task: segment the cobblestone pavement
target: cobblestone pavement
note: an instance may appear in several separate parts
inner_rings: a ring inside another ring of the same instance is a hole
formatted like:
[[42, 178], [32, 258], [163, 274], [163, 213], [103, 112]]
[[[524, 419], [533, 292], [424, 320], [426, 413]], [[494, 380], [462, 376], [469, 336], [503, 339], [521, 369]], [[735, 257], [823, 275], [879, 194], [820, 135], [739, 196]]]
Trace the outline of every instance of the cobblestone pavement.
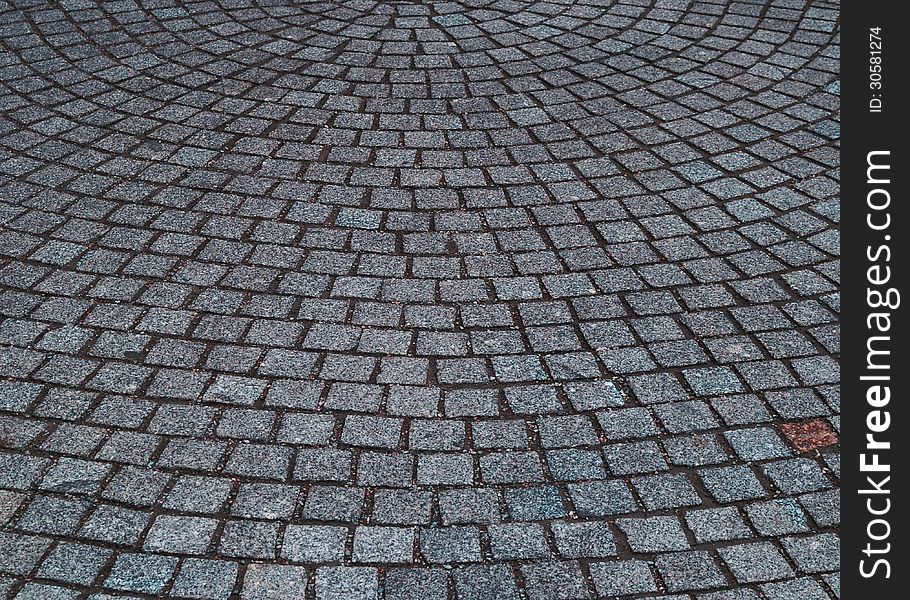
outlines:
[[0, 585], [16, 599], [133, 598], [368, 600], [547, 600], [625, 597], [713, 600], [819, 600], [838, 597], [838, 6], [824, 1], [608, 0], [331, 1], [4, 0], [0, 4]]

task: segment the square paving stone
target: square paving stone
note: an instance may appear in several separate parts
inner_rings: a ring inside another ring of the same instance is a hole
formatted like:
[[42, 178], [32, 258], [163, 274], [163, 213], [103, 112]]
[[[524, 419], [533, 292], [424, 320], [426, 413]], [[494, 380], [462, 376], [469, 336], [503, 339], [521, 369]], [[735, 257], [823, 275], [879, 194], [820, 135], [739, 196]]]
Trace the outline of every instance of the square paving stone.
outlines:
[[537, 482], [544, 480], [541, 464], [537, 454], [532, 452], [494, 452], [480, 457], [480, 467], [482, 476], [485, 482], [491, 484], [503, 484]]
[[568, 561], [538, 561], [528, 564], [522, 564], [520, 569], [525, 581], [526, 591], [530, 600], [581, 600], [590, 598], [582, 573], [577, 563]]
[[348, 533], [347, 528], [338, 526], [322, 525], [292, 525], [287, 526], [284, 535], [281, 554], [282, 557], [293, 562], [322, 563], [341, 561], [344, 556], [345, 544]]
[[579, 411], [593, 410], [602, 408], [623, 406], [625, 402], [619, 390], [613, 382], [607, 381], [597, 381], [593, 382], [574, 382], [564, 385], [565, 392], [575, 409]]
[[[429, 525], [433, 503], [433, 493], [428, 491], [405, 489], [378, 489], [374, 491], [371, 519], [374, 523], [381, 524], [413, 525], [422, 524]], [[441, 512], [445, 515], [446, 509], [442, 508], [444, 495], [448, 492], [440, 492], [440, 498]], [[449, 524], [448, 520], [443, 516], [444, 523]], [[464, 490], [469, 492], [473, 490]]]
[[413, 562], [414, 556], [415, 530], [411, 528], [388, 527], [382, 526], [360, 526], [355, 531], [354, 535], [352, 561], [363, 563], [408, 563]]
[[289, 470], [292, 454], [291, 448], [279, 446], [271, 446], [251, 444], [240, 444], [233, 451], [223, 471], [228, 474], [250, 477], [285, 480]]
[[437, 415], [440, 398], [440, 391], [432, 388], [426, 387], [397, 386], [393, 385], [389, 389], [386, 407], [389, 414], [403, 416], [426, 417], [432, 417]]
[[795, 458], [764, 464], [762, 469], [780, 491], [787, 494], [792, 494], [816, 491], [833, 487], [817, 462], [807, 458]]
[[501, 560], [509, 560], [543, 558], [549, 555], [545, 533], [542, 527], [537, 524], [498, 524], [487, 527], [494, 558]]
[[444, 412], [447, 417], [454, 418], [469, 416], [495, 416], [499, 414], [498, 395], [494, 390], [458, 389], [446, 391], [444, 401], [445, 408]]
[[618, 527], [624, 533], [633, 552], [647, 554], [677, 550], [687, 550], [690, 546], [678, 518], [671, 516], [655, 516], [644, 518], [621, 518], [616, 521]]
[[19, 520], [19, 529], [26, 531], [36, 533], [64, 535], [71, 534], [81, 519], [91, 506], [91, 502], [87, 499], [60, 497], [44, 495], [36, 495]]
[[453, 576], [457, 600], [519, 600], [520, 596], [514, 575], [507, 565], [498, 564], [496, 565], [479, 565], [460, 568], [453, 571]]
[[6, 452], [0, 452], [0, 488], [29, 490], [41, 474], [50, 463], [47, 459]]
[[159, 596], [172, 577], [178, 562], [178, 558], [149, 554], [122, 554], [117, 559], [104, 583], [105, 587], [123, 591]]
[[388, 383], [408, 385], [422, 385], [426, 383], [428, 370], [430, 360], [424, 359], [401, 357], [384, 357], [381, 361], [379, 374], [376, 380], [380, 383]]
[[243, 600], [271, 600], [275, 598], [305, 598], [309, 584], [307, 572], [304, 567], [286, 565], [254, 563], [247, 567], [243, 581], [242, 596]]
[[106, 542], [118, 545], [132, 545], [137, 541], [149, 520], [149, 515], [145, 512], [132, 510], [111, 505], [99, 505], [79, 531], [79, 536], [92, 540]]
[[216, 520], [201, 517], [158, 515], [147, 534], [143, 548], [150, 552], [171, 553], [197, 555], [206, 553], [218, 524]]
[[385, 581], [385, 600], [448, 600], [448, 574], [442, 569], [410, 568], [406, 569], [393, 569], [388, 572]]
[[157, 434], [170, 435], [201, 436], [205, 434], [216, 417], [217, 412], [214, 408], [210, 407], [165, 404], [159, 407], [147, 430]]
[[216, 432], [219, 437], [233, 438], [248, 441], [263, 441], [269, 439], [277, 416], [272, 411], [245, 409], [230, 409], [223, 411]]
[[281, 426], [278, 431], [278, 441], [296, 445], [311, 446], [327, 445], [335, 427], [335, 419], [330, 415], [316, 415], [297, 413], [287, 413], [281, 420]]
[[136, 506], [145, 507], [151, 506], [158, 499], [169, 480], [169, 476], [164, 473], [150, 469], [128, 466], [121, 469], [108, 483], [102, 495], [104, 499], [119, 501]]
[[421, 485], [471, 485], [474, 481], [474, 464], [471, 456], [467, 454], [448, 454], [438, 453], [420, 455], [418, 459], [417, 476], [417, 483]]
[[293, 514], [297, 504], [299, 490], [296, 486], [277, 484], [255, 483], [246, 483], [241, 485], [237, 494], [231, 506], [231, 514], [247, 518], [270, 519], [287, 519]]
[[322, 567], [316, 570], [316, 600], [377, 600], [379, 596], [379, 583], [378, 570], [370, 567]]
[[523, 449], [528, 447], [528, 436], [525, 421], [513, 419], [501, 419], [493, 421], [476, 421], [472, 423], [472, 435], [474, 447], [480, 449]]
[[693, 467], [712, 465], [726, 462], [730, 459], [725, 449], [718, 441], [714, 434], [706, 433], [707, 434], [684, 435], [663, 440], [664, 449], [674, 465]]
[[473, 527], [444, 527], [446, 528], [421, 529], [419, 535], [421, 554], [428, 563], [452, 563], [479, 562], [481, 558], [480, 535], [479, 530]]
[[839, 490], [831, 490], [806, 494], [799, 497], [799, 502], [812, 517], [812, 518], [819, 526], [826, 527], [839, 525], [840, 521], [840, 497]]
[[402, 428], [402, 423], [401, 419], [394, 418], [367, 416], [352, 415], [345, 418], [341, 441], [347, 444], [359, 446], [394, 449], [399, 447]]
[[710, 494], [720, 503], [728, 503], [751, 499], [765, 498], [768, 494], [751, 469], [745, 465], [711, 468], [698, 470], [698, 474]]
[[802, 578], [792, 580], [765, 584], [761, 585], [761, 591], [768, 600], [829, 600], [830, 596], [824, 590], [818, 582], [809, 578]]
[[367, 452], [360, 455], [357, 471], [357, 485], [366, 486], [409, 487], [413, 484], [414, 458], [410, 454]]
[[540, 418], [537, 422], [541, 443], [548, 448], [568, 447], [597, 444], [597, 436], [592, 423], [586, 416], [580, 415], [561, 416]]
[[691, 551], [659, 555], [655, 560], [655, 564], [669, 592], [691, 591], [724, 587], [727, 583], [717, 564], [708, 552], [702, 551]]
[[236, 563], [218, 560], [210, 560], [190, 558], [184, 561], [172, 587], [172, 594], [177, 596], [201, 600], [227, 600], [231, 595], [237, 579], [238, 567]]
[[647, 437], [659, 434], [660, 431], [647, 409], [643, 408], [628, 408], [613, 411], [597, 413], [597, 418], [608, 439], [618, 441], [636, 438]]
[[734, 372], [726, 367], [712, 367], [697, 369], [687, 369], [682, 372], [684, 377], [697, 396], [716, 396], [741, 393], [746, 391], [744, 387]]
[[[316, 381], [279, 380], [272, 383], [265, 398], [265, 405], [270, 406], [276, 406], [294, 409], [309, 410], [315, 409], [319, 401], [324, 388], [324, 384]], [[247, 398], [253, 401], [256, 399], [251, 392]], [[258, 382], [255, 387], [259, 387]]]
[[246, 405], [252, 405], [261, 395], [268, 383], [264, 380], [228, 375], [219, 375], [208, 388], [204, 395], [204, 400], [211, 402]]
[[649, 473], [666, 470], [667, 464], [658, 445], [651, 441], [616, 444], [611, 444], [603, 447], [603, 451], [607, 465], [615, 476]]
[[563, 517], [567, 514], [565, 506], [557, 488], [553, 486], [531, 486], [506, 489], [504, 493], [509, 514], [512, 520], [521, 521], [538, 521]]
[[365, 491], [361, 488], [347, 488], [331, 486], [312, 486], [309, 491], [305, 501], [302, 515], [304, 519], [310, 519], [324, 521], [336, 521], [344, 523], [357, 523], [362, 513]]
[[700, 543], [749, 538], [753, 535], [735, 507], [724, 507], [722, 508], [712, 508], [687, 512], [685, 516], [686, 524], [694, 534], [697, 542]]
[[762, 502], [754, 503], [746, 506], [745, 509], [749, 519], [758, 532], [765, 536], [779, 536], [787, 534], [804, 532], [808, 530], [808, 524], [805, 514], [794, 498], [783, 498]]
[[276, 552], [279, 524], [272, 522], [248, 521], [228, 521], [224, 526], [220, 540], [219, 549], [221, 554], [228, 557], [249, 558], [274, 558]]
[[724, 432], [724, 435], [739, 457], [743, 460], [749, 462], [790, 456], [792, 453], [781, 438], [773, 429], [764, 427], [739, 429]]
[[161, 439], [156, 436], [141, 434], [128, 431], [115, 431], [111, 436], [108, 441], [96, 455], [99, 459], [117, 462], [145, 465], [149, 464], [153, 455], [160, 444]]
[[552, 477], [557, 481], [578, 481], [600, 479], [606, 477], [606, 471], [600, 455], [596, 450], [567, 449], [551, 450], [545, 453], [546, 461]]
[[658, 591], [648, 562], [637, 560], [621, 560], [623, 561], [599, 562], [590, 564], [590, 570], [597, 592], [602, 596], [623, 596]]
[[636, 398], [644, 404], [656, 404], [688, 400], [690, 396], [683, 388], [676, 376], [669, 373], [656, 373], [631, 376], [627, 379]]
[[541, 414], [561, 412], [562, 408], [556, 396], [554, 387], [549, 386], [523, 386], [508, 388], [505, 393], [506, 399], [509, 406], [516, 415], [529, 414]]
[[573, 484], [568, 484], [569, 494], [579, 517], [602, 517], [635, 512], [640, 508], [633, 496], [627, 484], [621, 480], [606, 480]]
[[515, 355], [499, 355], [490, 357], [496, 379], [501, 382], [508, 383], [523, 382], [544, 381], [548, 378], [540, 360], [537, 356]]
[[712, 399], [711, 404], [727, 425], [743, 425], [770, 421], [772, 417], [766, 406], [756, 395], [736, 395], [727, 397]]
[[816, 573], [838, 571], [840, 567], [840, 541], [837, 535], [830, 533], [821, 533], [819, 534], [802, 537], [793, 536], [784, 538], [781, 541], [786, 552], [796, 565], [798, 570], [803, 573]]
[[0, 531], [0, 571], [14, 575], [24, 576], [31, 571], [50, 544], [50, 541], [41, 537], [8, 533]]
[[22, 412], [37, 399], [42, 389], [42, 385], [26, 382], [0, 382], [0, 409], [17, 412]]
[[465, 424], [459, 421], [449, 420], [414, 420], [410, 423], [409, 434], [409, 448], [413, 450], [433, 450], [440, 451], [457, 450], [464, 447], [465, 439]]
[[[445, 525], [457, 524], [486, 523], [494, 523], [500, 521], [500, 506], [499, 493], [491, 489], [468, 489], [443, 490], [439, 492], [439, 506], [442, 519]], [[429, 518], [429, 505], [421, 512]]]
[[771, 581], [792, 577], [795, 573], [777, 549], [769, 542], [756, 542], [745, 544], [721, 547], [718, 551], [730, 570], [739, 582], [746, 583]]
[[753, 390], [758, 391], [796, 386], [797, 382], [790, 374], [783, 362], [779, 361], [756, 361], [749, 363], [740, 363], [736, 365], [737, 369]]
[[328, 481], [345, 482], [350, 479], [352, 468], [352, 455], [351, 451], [332, 448], [305, 448], [298, 451], [294, 473], [294, 479], [304, 481]]
[[175, 485], [167, 495], [163, 504], [164, 508], [184, 512], [213, 514], [219, 512], [224, 505], [233, 487], [232, 480], [225, 478], [205, 477], [189, 475], [184, 475], [178, 479]]
[[681, 473], [674, 473], [633, 479], [632, 483], [648, 510], [656, 510], [699, 505], [702, 501], [688, 477]]
[[803, 419], [813, 417], [824, 417], [831, 414], [830, 408], [823, 402], [813, 390], [804, 388], [791, 389], [765, 392], [765, 398], [774, 411], [787, 420]]
[[557, 548], [562, 556], [568, 558], [604, 558], [614, 556], [618, 553], [613, 533], [606, 521], [591, 521], [589, 522], [553, 522], [551, 526]]
[[701, 401], [689, 401], [661, 404], [653, 407], [656, 415], [669, 433], [682, 433], [716, 428], [718, 424], [708, 405]]

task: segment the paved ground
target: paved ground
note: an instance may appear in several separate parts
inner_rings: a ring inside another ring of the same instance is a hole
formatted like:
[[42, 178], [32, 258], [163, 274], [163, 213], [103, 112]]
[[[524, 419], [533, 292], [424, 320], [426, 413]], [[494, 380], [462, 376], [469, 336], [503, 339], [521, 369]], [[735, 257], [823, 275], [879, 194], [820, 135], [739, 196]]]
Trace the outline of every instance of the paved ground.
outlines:
[[0, 1], [0, 567], [0, 585], [19, 600], [142, 597], [353, 600], [550, 600], [624, 596], [711, 600], [821, 600], [838, 596], [838, 290], [838, 6], [825, 2], [689, 2], [678, 0], [299, 2], [126, 0], [113, 2]]

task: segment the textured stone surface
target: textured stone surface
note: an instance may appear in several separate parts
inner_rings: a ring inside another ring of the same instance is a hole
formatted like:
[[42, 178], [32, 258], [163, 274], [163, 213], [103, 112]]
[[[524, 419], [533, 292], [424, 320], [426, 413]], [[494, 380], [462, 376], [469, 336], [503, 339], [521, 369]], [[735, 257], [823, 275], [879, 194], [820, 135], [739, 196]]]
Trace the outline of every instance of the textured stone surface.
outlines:
[[465, 1], [137, 2], [0, 3], [0, 544], [0, 589], [16, 598], [130, 597], [481, 600], [552, 600], [618, 596], [723, 599], [838, 597], [838, 457], [838, 11], [834, 2]]

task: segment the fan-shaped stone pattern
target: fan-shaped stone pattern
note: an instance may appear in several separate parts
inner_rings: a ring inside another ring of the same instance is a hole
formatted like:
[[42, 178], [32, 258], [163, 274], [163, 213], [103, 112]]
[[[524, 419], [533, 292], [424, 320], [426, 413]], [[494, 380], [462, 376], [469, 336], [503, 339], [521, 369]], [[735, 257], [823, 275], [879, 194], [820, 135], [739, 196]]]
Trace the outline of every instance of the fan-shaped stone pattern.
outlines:
[[0, 447], [0, 583], [13, 597], [347, 598], [570, 599], [633, 595], [683, 598], [836, 597], [837, 584], [838, 270], [838, 6], [823, 2], [550, 1], [396, 2], [0, 2]]

